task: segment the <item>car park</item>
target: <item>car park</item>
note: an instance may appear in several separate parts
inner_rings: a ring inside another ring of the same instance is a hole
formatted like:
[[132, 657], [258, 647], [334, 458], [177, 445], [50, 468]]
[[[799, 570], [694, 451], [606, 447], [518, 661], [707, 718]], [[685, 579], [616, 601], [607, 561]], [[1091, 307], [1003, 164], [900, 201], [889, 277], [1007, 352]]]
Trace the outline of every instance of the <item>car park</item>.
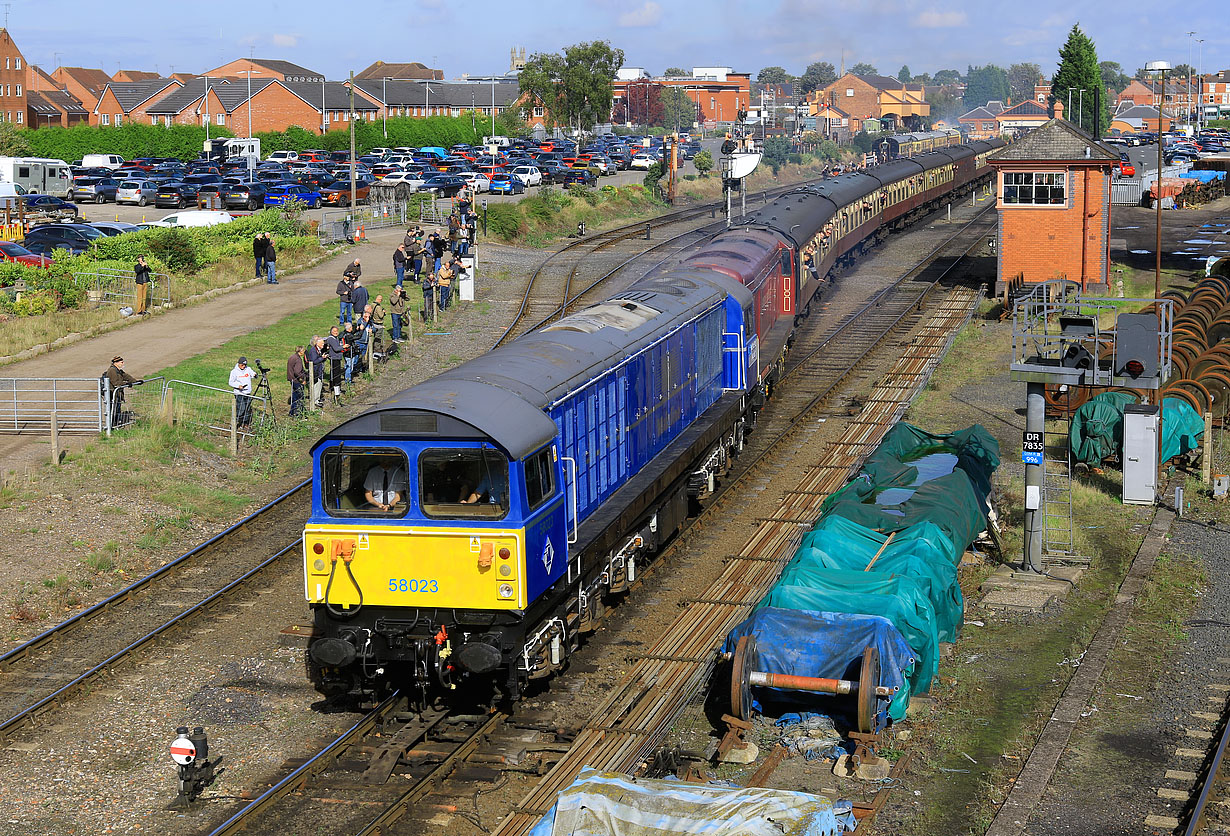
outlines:
[[76, 223], [48, 224], [34, 227], [21, 243], [27, 250], [37, 254], [52, 254], [56, 250], [63, 250], [77, 255], [90, 249], [94, 241], [105, 237], [103, 232], [89, 225]]
[[542, 173], [536, 166], [526, 165], [521, 165], [512, 169], [511, 174], [517, 178], [526, 186], [537, 186], [542, 184], [543, 180]]
[[655, 157], [646, 153], [638, 153], [631, 158], [630, 169], [647, 170], [654, 165], [657, 161]]
[[15, 242], [9, 241], [0, 241], [0, 260], [38, 267], [48, 267], [54, 260], [44, 254], [37, 254]]
[[597, 180], [597, 176], [591, 169], [570, 168], [563, 171], [559, 182], [566, 185], [575, 183], [588, 186], [596, 185]]
[[320, 205], [322, 198], [320, 193], [306, 186], [295, 183], [277, 183], [268, 187], [264, 200], [265, 206], [284, 205], [293, 201], [302, 203], [313, 209]]
[[415, 190], [419, 190], [425, 185], [427, 178], [421, 172], [415, 171], [403, 171], [391, 173], [380, 182], [385, 185], [395, 185], [403, 183]]
[[490, 183], [490, 194], [523, 194], [526, 188], [524, 182], [512, 174], [497, 174], [492, 177]]

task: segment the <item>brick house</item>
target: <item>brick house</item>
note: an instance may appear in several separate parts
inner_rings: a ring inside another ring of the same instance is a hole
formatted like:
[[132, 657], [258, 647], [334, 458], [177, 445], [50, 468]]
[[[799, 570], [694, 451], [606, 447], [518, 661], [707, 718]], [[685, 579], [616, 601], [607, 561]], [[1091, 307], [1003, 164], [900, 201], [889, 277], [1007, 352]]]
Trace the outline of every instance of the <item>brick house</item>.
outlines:
[[819, 105], [826, 104], [837, 107], [850, 114], [853, 119], [864, 121], [869, 119], [890, 120], [893, 128], [912, 130], [921, 128], [925, 119], [930, 116], [930, 104], [926, 101], [923, 85], [902, 82], [894, 78], [877, 75], [860, 76], [853, 73], [848, 73], [825, 87], [816, 90], [809, 99], [812, 106], [810, 111], [813, 116]]
[[1151, 88], [1137, 79], [1133, 79], [1125, 89], [1119, 93], [1115, 100], [1117, 105], [1126, 102], [1130, 102], [1134, 105], [1156, 105], [1156, 96]]
[[0, 67], [0, 119], [25, 125], [27, 116], [26, 79], [28, 70], [22, 54], [6, 29], [0, 28], [0, 59], [3, 63]]
[[985, 106], [980, 106], [958, 117], [959, 130], [970, 140], [985, 140], [999, 137], [999, 124], [996, 119], [997, 115]]
[[[738, 73], [727, 67], [694, 67], [691, 76], [678, 76], [654, 78], [653, 82], [666, 87], [673, 87], [683, 90], [693, 102], [697, 103], [705, 121], [724, 123], [735, 122], [739, 110], [748, 110], [752, 104], [751, 73]], [[613, 88], [613, 107], [626, 96], [629, 85], [644, 83], [645, 79], [615, 80]], [[759, 104], [758, 96], [755, 104]]]
[[248, 71], [252, 72], [253, 82], [258, 79], [275, 80], [292, 83], [320, 83], [326, 79], [322, 74], [288, 61], [269, 59], [248, 59], [240, 58], [201, 74], [213, 78], [240, 78], [246, 80]]
[[1040, 103], [1033, 100], [1025, 100], [1017, 104], [1003, 110], [996, 115], [1000, 134], [1015, 135], [1039, 127], [1050, 119], [1045, 103]]
[[[347, 85], [339, 82], [301, 83], [253, 78], [251, 84], [252, 97], [248, 101], [248, 79], [233, 81], [211, 78], [207, 94], [204, 79], [197, 79], [148, 108], [147, 113], [152, 124], [203, 124], [207, 114], [210, 125], [229, 128], [235, 135], [244, 136], [248, 133], [250, 105], [252, 132], [283, 131], [294, 125], [312, 131], [348, 126], [351, 110]], [[362, 120], [374, 121], [379, 107], [362, 96], [356, 94], [353, 109]]]
[[1117, 109], [1111, 120], [1110, 130], [1125, 134], [1140, 132], [1156, 132], [1158, 128], [1158, 109], [1152, 105], [1134, 105], [1127, 101]]
[[180, 82], [167, 78], [157, 78], [147, 81], [125, 82], [110, 82], [103, 89], [89, 115], [89, 123], [94, 126], [119, 126], [128, 121], [145, 122], [150, 107], [182, 87]]
[[521, 100], [519, 88], [515, 81], [488, 83], [454, 83], [372, 79], [360, 79], [355, 77], [356, 101], [362, 96], [377, 107], [376, 118], [388, 117], [423, 117], [435, 115], [458, 116], [471, 110], [482, 116], [497, 115], [508, 107], [517, 105]]
[[133, 70], [120, 70], [113, 76], [113, 80], [117, 82], [137, 82], [152, 81], [162, 77], [156, 72]]
[[1119, 153], [1062, 117], [1063, 103], [1056, 103], [1057, 115], [1016, 142], [995, 151], [987, 158], [996, 173], [998, 222], [996, 235], [997, 271], [996, 296], [1015, 280], [1028, 284], [1063, 278], [1078, 282], [1087, 293], [1106, 293], [1108, 286], [1112, 167], [1119, 162]]
[[78, 101], [92, 109], [102, 91], [113, 79], [101, 69], [74, 67], [60, 67], [51, 73], [51, 77], [59, 88], [65, 91]]
[[68, 127], [89, 122], [90, 112], [79, 102], [64, 91], [51, 89], [41, 91], [30, 89], [26, 91], [27, 101], [27, 113], [26, 122], [29, 127], [34, 128], [53, 126]]

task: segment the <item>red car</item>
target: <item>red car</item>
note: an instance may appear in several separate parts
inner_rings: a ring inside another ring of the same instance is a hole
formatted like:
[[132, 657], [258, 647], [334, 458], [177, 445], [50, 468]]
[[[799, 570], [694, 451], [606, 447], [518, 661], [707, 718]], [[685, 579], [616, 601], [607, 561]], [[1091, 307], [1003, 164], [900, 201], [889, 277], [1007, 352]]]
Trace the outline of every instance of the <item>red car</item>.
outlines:
[[12, 262], [45, 268], [52, 263], [52, 259], [46, 256], [36, 254], [21, 245], [11, 241], [0, 241], [0, 259], [7, 262]]

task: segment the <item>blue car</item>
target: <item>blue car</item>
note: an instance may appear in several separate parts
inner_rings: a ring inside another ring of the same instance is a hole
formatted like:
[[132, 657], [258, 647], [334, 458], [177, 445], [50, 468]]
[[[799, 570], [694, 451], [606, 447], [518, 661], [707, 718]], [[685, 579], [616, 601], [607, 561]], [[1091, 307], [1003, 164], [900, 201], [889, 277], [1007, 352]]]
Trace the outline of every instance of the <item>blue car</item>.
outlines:
[[317, 208], [321, 203], [322, 197], [320, 193], [305, 185], [290, 183], [279, 183], [268, 186], [263, 205], [269, 206], [274, 205], [283, 205], [291, 201], [297, 201], [305, 204], [310, 208]]
[[490, 186], [489, 191], [493, 194], [522, 194], [525, 190], [525, 185], [520, 179], [510, 174], [493, 174], [490, 179]]

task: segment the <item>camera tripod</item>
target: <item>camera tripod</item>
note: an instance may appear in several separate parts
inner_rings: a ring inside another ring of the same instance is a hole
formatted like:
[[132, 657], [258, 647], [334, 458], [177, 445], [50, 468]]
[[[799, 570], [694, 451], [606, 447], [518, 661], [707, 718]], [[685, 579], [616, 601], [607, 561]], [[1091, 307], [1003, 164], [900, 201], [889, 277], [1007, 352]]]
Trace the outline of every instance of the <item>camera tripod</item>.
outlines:
[[253, 388], [252, 395], [253, 398], [264, 398], [267, 407], [263, 418], [272, 422], [276, 422], [276, 411], [273, 406], [271, 390], [268, 381], [268, 368], [262, 368], [258, 366], [259, 376]]

